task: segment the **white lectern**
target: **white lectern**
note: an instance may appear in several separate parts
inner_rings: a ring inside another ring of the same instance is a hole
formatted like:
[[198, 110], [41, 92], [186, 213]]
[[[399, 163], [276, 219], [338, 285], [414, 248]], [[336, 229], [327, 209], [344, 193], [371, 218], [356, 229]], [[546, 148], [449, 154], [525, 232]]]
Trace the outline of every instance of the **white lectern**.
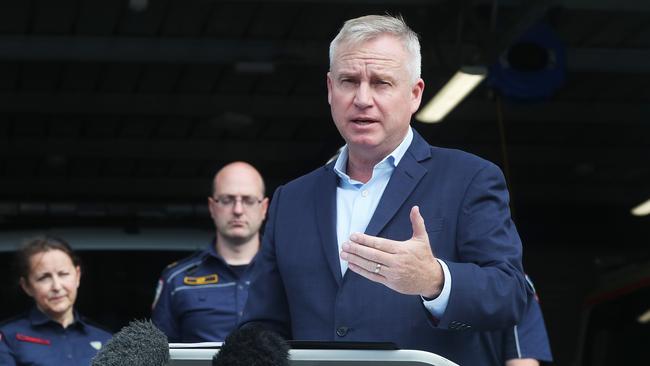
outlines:
[[[457, 364], [435, 354], [427, 352], [414, 350], [362, 350], [340, 349], [291, 349], [290, 354], [290, 362], [292, 366], [420, 366], [458, 366]], [[170, 350], [171, 361], [169, 366], [210, 366], [213, 356], [218, 352], [218, 348], [176, 348], [172, 346]]]

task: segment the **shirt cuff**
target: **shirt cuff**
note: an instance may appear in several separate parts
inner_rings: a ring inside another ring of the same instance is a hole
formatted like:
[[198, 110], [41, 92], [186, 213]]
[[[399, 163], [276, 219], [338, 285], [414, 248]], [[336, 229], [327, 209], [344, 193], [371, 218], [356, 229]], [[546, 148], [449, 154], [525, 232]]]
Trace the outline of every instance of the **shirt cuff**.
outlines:
[[431, 300], [425, 299], [424, 297], [420, 296], [426, 309], [436, 318], [439, 319], [443, 316], [448, 304], [451, 289], [452, 279], [448, 267], [445, 262], [441, 260], [436, 258], [436, 259], [440, 264], [443, 270], [444, 276], [444, 281], [442, 290], [439, 296]]

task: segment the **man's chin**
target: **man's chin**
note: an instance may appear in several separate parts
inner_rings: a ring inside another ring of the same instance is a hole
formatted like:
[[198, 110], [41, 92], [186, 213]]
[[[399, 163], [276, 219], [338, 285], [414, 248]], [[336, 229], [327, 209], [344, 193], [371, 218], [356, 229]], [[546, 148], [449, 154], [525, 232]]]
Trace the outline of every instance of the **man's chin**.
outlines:
[[249, 233], [242, 230], [241, 232], [229, 232], [225, 235], [224, 236], [228, 241], [230, 243], [234, 245], [239, 246], [244, 244], [248, 242], [252, 237], [253, 236]]
[[380, 137], [373, 134], [364, 134], [362, 135], [356, 135], [350, 136], [350, 138], [346, 139], [347, 144], [357, 148], [368, 149], [372, 150], [372, 149], [376, 148], [381, 145], [381, 141]]

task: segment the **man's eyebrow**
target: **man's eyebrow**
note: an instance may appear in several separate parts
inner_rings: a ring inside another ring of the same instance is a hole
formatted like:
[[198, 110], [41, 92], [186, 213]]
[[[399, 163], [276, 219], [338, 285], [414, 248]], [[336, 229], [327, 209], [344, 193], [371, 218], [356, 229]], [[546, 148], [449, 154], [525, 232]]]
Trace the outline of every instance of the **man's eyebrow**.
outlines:
[[389, 73], [376, 72], [372, 72], [370, 76], [371, 79], [378, 79], [391, 80], [395, 80], [395, 76]]
[[359, 75], [359, 72], [358, 72], [351, 70], [343, 70], [338, 72], [337, 78], [344, 77], [354, 77]]

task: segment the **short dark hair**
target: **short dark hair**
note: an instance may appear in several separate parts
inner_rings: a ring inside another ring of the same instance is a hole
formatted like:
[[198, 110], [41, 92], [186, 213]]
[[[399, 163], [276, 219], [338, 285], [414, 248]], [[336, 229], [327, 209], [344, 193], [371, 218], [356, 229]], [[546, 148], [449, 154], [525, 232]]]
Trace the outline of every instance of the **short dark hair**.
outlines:
[[280, 335], [257, 324], [252, 323], [245, 325], [241, 328], [234, 330], [231, 334], [227, 336], [219, 352], [213, 357], [212, 366], [289, 366], [289, 347], [287, 343]]
[[18, 278], [28, 278], [31, 270], [30, 263], [31, 258], [36, 254], [53, 250], [60, 250], [69, 256], [74, 266], [80, 266], [81, 262], [79, 258], [74, 252], [65, 240], [52, 236], [44, 235], [28, 239], [24, 242], [21, 245], [16, 252], [14, 261], [15, 271]]

